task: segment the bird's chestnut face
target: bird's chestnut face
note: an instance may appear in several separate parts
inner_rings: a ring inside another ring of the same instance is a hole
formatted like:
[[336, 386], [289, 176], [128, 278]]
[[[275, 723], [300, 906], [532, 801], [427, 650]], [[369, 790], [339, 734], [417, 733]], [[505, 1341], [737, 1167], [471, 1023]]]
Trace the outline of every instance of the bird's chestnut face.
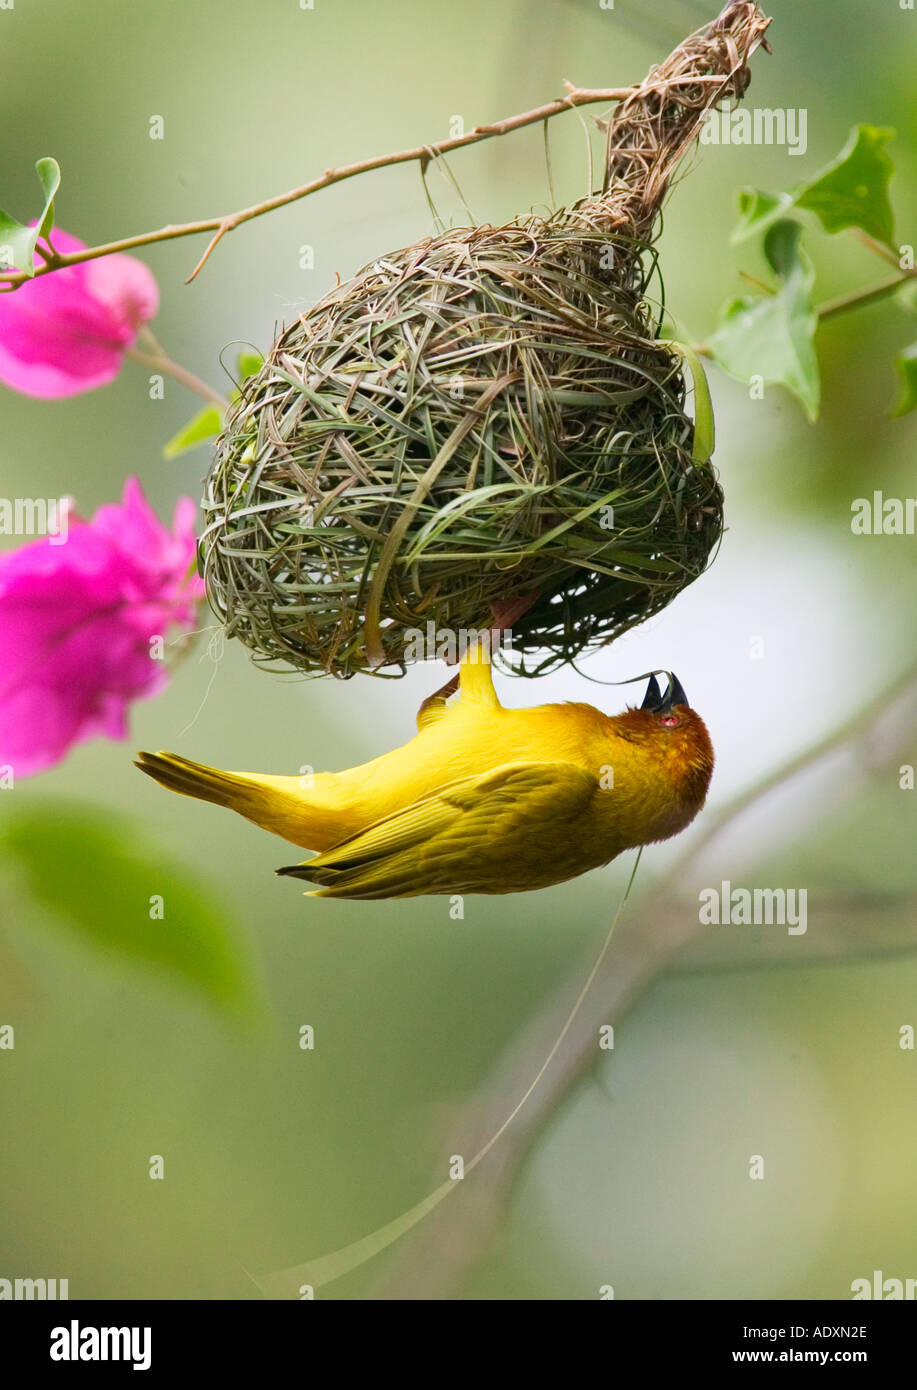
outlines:
[[693, 744], [702, 743], [708, 738], [706, 727], [697, 712], [684, 703], [672, 709], [658, 712], [641, 709], [630, 708], [615, 720], [620, 732], [635, 742], [655, 743], [661, 750], [676, 747], [687, 747]]
[[703, 803], [713, 770], [714, 756], [711, 740], [703, 720], [690, 706], [682, 686], [675, 676], [668, 672], [669, 687], [663, 696], [654, 674], [651, 679], [642, 705], [639, 709], [632, 707], [614, 720], [616, 733], [635, 745], [640, 746], [663, 775], [672, 779], [682, 795], [699, 804]]

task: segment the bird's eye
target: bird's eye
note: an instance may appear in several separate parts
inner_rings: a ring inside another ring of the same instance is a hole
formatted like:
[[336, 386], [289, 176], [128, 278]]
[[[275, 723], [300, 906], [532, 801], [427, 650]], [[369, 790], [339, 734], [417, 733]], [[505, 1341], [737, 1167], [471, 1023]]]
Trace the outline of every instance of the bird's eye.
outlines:
[[661, 723], [667, 727], [674, 727], [679, 725], [680, 721], [678, 717], [673, 714], [669, 714], [662, 717]]

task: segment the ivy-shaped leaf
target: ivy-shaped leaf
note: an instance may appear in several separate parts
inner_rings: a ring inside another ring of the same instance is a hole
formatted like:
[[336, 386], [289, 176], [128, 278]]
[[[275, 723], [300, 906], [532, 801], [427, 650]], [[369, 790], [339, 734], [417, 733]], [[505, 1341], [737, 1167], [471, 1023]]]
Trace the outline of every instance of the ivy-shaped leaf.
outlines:
[[793, 191], [771, 194], [752, 189], [741, 190], [739, 197], [740, 221], [730, 239], [734, 245], [768, 228], [795, 208], [808, 210], [816, 214], [827, 232], [834, 233], [851, 226], [860, 228], [888, 247], [894, 245], [894, 221], [887, 188], [893, 171], [893, 164], [884, 147], [895, 133], [892, 129], [863, 124], [853, 128], [841, 153], [814, 178]]
[[47, 237], [54, 224], [54, 212], [53, 201], [61, 181], [60, 169], [54, 158], [44, 157], [36, 162], [35, 169], [44, 194], [44, 200], [41, 212], [34, 228], [22, 223], [0, 209], [0, 270], [17, 270], [26, 273], [30, 279], [34, 274], [35, 247], [39, 237]]
[[893, 245], [894, 221], [888, 195], [888, 186], [893, 170], [893, 164], [884, 147], [895, 133], [892, 129], [862, 125], [853, 129], [847, 143], [835, 161], [797, 196], [796, 204], [815, 213], [830, 234], [851, 226], [858, 227], [888, 246]]
[[896, 417], [905, 416], [917, 407], [917, 341], [899, 353], [896, 363], [901, 381], [901, 388], [899, 398], [891, 413]]
[[812, 304], [812, 290], [815, 278], [812, 264], [801, 244], [803, 227], [792, 220], [781, 220], [768, 229], [764, 244], [765, 255], [781, 283], [773, 295], [736, 298], [726, 305], [719, 327], [708, 343], [710, 353], [728, 374], [746, 383], [756, 376], [766, 383], [783, 384], [799, 398], [812, 422], [817, 418], [820, 400], [819, 370], [813, 340], [818, 318]]

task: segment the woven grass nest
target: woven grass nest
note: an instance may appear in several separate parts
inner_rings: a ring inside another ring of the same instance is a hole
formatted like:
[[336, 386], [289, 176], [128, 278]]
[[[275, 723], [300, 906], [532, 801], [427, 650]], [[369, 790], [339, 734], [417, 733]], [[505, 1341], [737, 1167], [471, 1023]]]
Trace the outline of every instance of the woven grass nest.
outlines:
[[603, 189], [548, 218], [529, 217], [507, 226], [453, 229], [375, 260], [280, 333], [259, 372], [247, 380], [217, 446], [205, 493], [201, 565], [212, 606], [227, 628], [268, 665], [316, 674], [403, 674], [421, 632], [465, 633], [489, 629], [512, 611], [512, 668], [531, 674], [577, 658], [659, 611], [704, 570], [722, 531], [722, 493], [711, 465], [694, 460], [694, 425], [685, 410], [684, 357], [659, 337], [661, 292], [650, 301], [655, 220], [673, 171], [715, 102], [741, 96], [749, 79], [746, 63], [768, 23], [752, 3], [731, 3], [716, 22], [690, 37], [620, 105], [610, 123]]

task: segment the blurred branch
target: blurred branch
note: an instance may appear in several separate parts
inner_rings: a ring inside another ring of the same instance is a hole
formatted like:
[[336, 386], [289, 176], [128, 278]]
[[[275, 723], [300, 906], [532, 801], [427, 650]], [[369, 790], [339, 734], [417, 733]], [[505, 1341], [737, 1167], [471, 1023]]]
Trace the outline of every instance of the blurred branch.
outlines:
[[907, 270], [875, 286], [851, 292], [817, 306], [816, 312], [820, 322], [844, 312], [887, 297], [895, 293], [905, 284], [917, 276], [917, 270]]
[[875, 237], [871, 235], [861, 228], [853, 228], [853, 233], [866, 247], [897, 269], [901, 268], [898, 254]]
[[[807, 933], [793, 937], [766, 925], [745, 933], [711, 934], [705, 942], [698, 942], [672, 965], [673, 974], [707, 974], [718, 971], [780, 966], [805, 967], [865, 961], [877, 962], [917, 953], [917, 892], [896, 893], [853, 888], [845, 892], [830, 889], [810, 895], [807, 914]], [[697, 898], [674, 898], [654, 909], [672, 918], [697, 909]]]
[[229, 401], [214, 388], [190, 371], [171, 359], [147, 326], [140, 329], [139, 337], [150, 351], [145, 351], [135, 348], [127, 348], [126, 355], [139, 364], [155, 372], [161, 372], [168, 375], [224, 412], [229, 408]]
[[552, 118], [567, 110], [590, 104], [605, 104], [625, 99], [634, 90], [629, 87], [586, 89], [566, 83], [567, 95], [544, 105], [484, 126], [477, 126], [465, 134], [329, 169], [307, 183], [241, 210], [184, 224], [169, 224], [159, 229], [66, 254], [57, 253], [51, 246], [38, 248], [43, 263], [35, 267], [33, 278], [24, 271], [13, 270], [0, 273], [0, 285], [8, 290], [16, 288], [24, 282], [72, 265], [156, 243], [209, 232], [214, 234], [185, 283], [194, 279], [222, 237], [239, 226], [260, 216], [306, 197], [324, 188], [374, 170], [410, 162], [419, 162], [424, 171], [429, 163], [445, 154]]
[[[701, 858], [712, 843], [775, 790], [842, 750], [852, 751], [877, 733], [900, 700], [917, 695], [917, 662], [849, 720], [738, 795], [708, 821], [703, 832], [657, 881], [646, 902], [633, 912], [596, 977], [594, 985], [551, 1068], [510, 1129], [481, 1164], [476, 1181], [467, 1183], [454, 1202], [445, 1204], [405, 1238], [393, 1260], [371, 1290], [370, 1297], [427, 1300], [452, 1296], [485, 1252], [500, 1225], [510, 1193], [533, 1143], [581, 1078], [596, 1061], [598, 1028], [611, 1022], [616, 1026], [685, 947], [705, 932], [696, 911], [673, 911], [672, 889]], [[532, 1058], [542, 1056], [558, 1033], [580, 989], [583, 972], [580, 964], [565, 985], [548, 1001], [496, 1065], [490, 1077], [456, 1122], [461, 1141], [453, 1139], [447, 1152], [474, 1152], [497, 1128], [531, 1073]]]
[[714, 816], [709, 819], [704, 831], [656, 884], [656, 890], [678, 880], [688, 865], [699, 857], [716, 838], [748, 809], [780, 786], [836, 751], [856, 744], [864, 733], [872, 732], [874, 724], [895, 702], [917, 686], [917, 662], [904, 671], [896, 680], [846, 722], [740, 793]]

